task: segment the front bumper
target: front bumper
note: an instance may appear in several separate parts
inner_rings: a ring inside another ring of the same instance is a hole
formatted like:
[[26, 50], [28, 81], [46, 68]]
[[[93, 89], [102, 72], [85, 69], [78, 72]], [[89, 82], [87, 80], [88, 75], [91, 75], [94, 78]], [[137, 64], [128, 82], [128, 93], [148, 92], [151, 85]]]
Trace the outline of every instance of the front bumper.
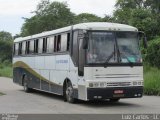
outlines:
[[[103, 100], [107, 99], [120, 98], [139, 98], [143, 96], [143, 87], [120, 87], [116, 88], [88, 88], [87, 91], [87, 98], [88, 100], [103, 99]], [[116, 90], [122, 90], [123, 92], [124, 93], [115, 94], [114, 91]]]

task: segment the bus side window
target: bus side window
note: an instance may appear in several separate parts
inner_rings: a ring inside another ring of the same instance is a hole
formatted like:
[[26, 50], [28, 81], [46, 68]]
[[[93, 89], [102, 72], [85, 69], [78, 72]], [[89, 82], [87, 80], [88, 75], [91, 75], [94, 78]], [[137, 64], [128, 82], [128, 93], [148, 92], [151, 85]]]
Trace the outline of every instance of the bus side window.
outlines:
[[56, 37], [52, 36], [49, 38], [48, 37], [47, 46], [47, 53], [53, 53], [54, 51], [54, 38]]
[[34, 53], [38, 53], [38, 46], [39, 40], [37, 39], [35, 40], [34, 41]]
[[56, 47], [57, 43], [57, 38], [59, 37], [55, 36], [54, 39], [54, 52], [58, 51], [57, 50], [57, 45]]
[[26, 41], [26, 45], [25, 54], [27, 54], [27, 51], [28, 41]]
[[26, 41], [22, 42], [22, 55], [25, 55], [26, 45]]
[[29, 53], [32, 54], [34, 53], [34, 40], [31, 40], [30, 43], [29, 49]]
[[61, 51], [61, 35], [58, 35], [57, 42], [57, 46], [55, 47], [57, 47], [56, 51], [58, 52]]
[[78, 65], [78, 31], [75, 31], [73, 37], [72, 50], [72, 54], [73, 60], [75, 65]]
[[15, 55], [18, 55], [18, 50], [19, 44], [17, 43], [15, 43]]
[[49, 38], [43, 38], [43, 53], [46, 53], [47, 51], [47, 39]]
[[61, 38], [61, 42], [60, 51], [64, 52], [67, 51], [67, 34], [62, 34]]
[[38, 53], [42, 53], [43, 47], [43, 39], [39, 39], [38, 48]]
[[19, 45], [18, 51], [18, 55], [21, 55], [22, 53], [22, 42], [20, 42]]
[[13, 46], [13, 55], [15, 55], [15, 43]]
[[26, 54], [29, 54], [30, 42], [31, 41], [27, 41], [26, 44]]
[[69, 51], [70, 47], [70, 33], [67, 33], [67, 51]]

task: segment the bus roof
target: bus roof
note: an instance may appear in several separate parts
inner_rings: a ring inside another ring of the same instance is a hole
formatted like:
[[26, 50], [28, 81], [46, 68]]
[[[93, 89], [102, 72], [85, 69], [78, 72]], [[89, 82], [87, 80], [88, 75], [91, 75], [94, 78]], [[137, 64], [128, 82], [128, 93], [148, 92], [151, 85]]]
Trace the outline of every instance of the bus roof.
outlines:
[[115, 23], [101, 22], [90, 22], [88, 23], [82, 23], [71, 26], [66, 27], [50, 31], [46, 31], [35, 35], [24, 37], [17, 38], [13, 41], [16, 42], [18, 42], [27, 40], [39, 38], [52, 35], [64, 32], [66, 32], [72, 29], [75, 30], [79, 29], [90, 30], [99, 30], [114, 31], [138, 31], [138, 29], [134, 27], [128, 25]]

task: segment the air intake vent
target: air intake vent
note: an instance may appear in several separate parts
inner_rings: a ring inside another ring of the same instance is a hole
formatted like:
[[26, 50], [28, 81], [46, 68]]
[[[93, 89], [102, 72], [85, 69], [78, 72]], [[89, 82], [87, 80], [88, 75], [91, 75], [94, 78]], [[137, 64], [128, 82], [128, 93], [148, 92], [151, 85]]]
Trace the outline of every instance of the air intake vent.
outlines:
[[118, 87], [127, 86], [131, 86], [131, 82], [111, 82], [106, 84], [108, 85], [106, 86], [111, 87]]

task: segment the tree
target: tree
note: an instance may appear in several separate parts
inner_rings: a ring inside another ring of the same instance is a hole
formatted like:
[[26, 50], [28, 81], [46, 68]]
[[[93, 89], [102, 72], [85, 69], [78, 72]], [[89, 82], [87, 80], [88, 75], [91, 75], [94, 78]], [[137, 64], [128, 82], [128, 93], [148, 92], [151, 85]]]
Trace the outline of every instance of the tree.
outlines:
[[0, 41], [0, 62], [3, 62], [7, 60], [11, 62], [12, 58], [12, 43], [13, 45], [12, 41], [6, 41], [8, 42], [4, 41]]
[[[127, 24], [137, 27], [139, 30], [144, 31], [147, 35], [148, 38], [151, 39], [157, 36], [160, 32], [160, 28], [158, 26], [160, 25], [159, 21], [160, 19], [160, 15], [155, 12], [159, 10], [159, 2], [156, 0], [153, 3], [153, 0], [117, 0], [116, 6], [115, 4], [116, 9], [114, 13], [114, 18], [116, 22]], [[156, 7], [153, 7], [154, 6]]]
[[138, 28], [140, 32], [141, 31], [144, 31], [146, 33], [147, 37], [147, 38], [152, 39], [156, 36], [158, 35], [159, 31], [158, 22], [155, 18], [151, 11], [150, 10], [142, 9], [134, 9], [136, 10], [132, 10], [131, 15], [131, 17], [129, 21], [129, 24]]
[[1, 41], [5, 41], [12, 40], [12, 37], [11, 33], [3, 31], [1, 31], [0, 34], [0, 39]]
[[1, 31], [0, 34], [0, 62], [4, 62], [6, 60], [11, 61], [12, 59], [12, 46], [13, 42], [12, 39], [13, 41], [12, 36], [9, 32]]
[[82, 13], [78, 15], [75, 17], [75, 23], [79, 23], [90, 22], [101, 22], [102, 20], [103, 19], [93, 14], [87, 13]]
[[111, 16], [107, 15], [106, 14], [104, 18], [102, 18], [103, 23], [104, 22], [116, 22], [115, 18]]
[[44, 31], [54, 30], [55, 29], [70, 25], [74, 23], [74, 15], [70, 10], [67, 5], [67, 3], [63, 2], [50, 2], [47, 0], [43, 0], [39, 5], [38, 3], [37, 10], [34, 12], [37, 14], [29, 19], [25, 19], [25, 23], [23, 25], [21, 30], [21, 34], [22, 36], [26, 36], [35, 34], [40, 33]]
[[146, 0], [146, 1], [145, 5], [149, 8], [151, 8], [153, 13], [158, 14], [160, 13], [160, 0]]
[[115, 22], [121, 23], [124, 24], [129, 24], [129, 20], [131, 17], [131, 12], [132, 10], [128, 8], [123, 8], [125, 9], [118, 9], [114, 12], [114, 16]]
[[134, 9], [138, 8], [139, 9], [146, 7], [145, 4], [146, 0], [117, 0], [116, 4], [115, 5], [116, 8], [119, 9], [127, 8]]

